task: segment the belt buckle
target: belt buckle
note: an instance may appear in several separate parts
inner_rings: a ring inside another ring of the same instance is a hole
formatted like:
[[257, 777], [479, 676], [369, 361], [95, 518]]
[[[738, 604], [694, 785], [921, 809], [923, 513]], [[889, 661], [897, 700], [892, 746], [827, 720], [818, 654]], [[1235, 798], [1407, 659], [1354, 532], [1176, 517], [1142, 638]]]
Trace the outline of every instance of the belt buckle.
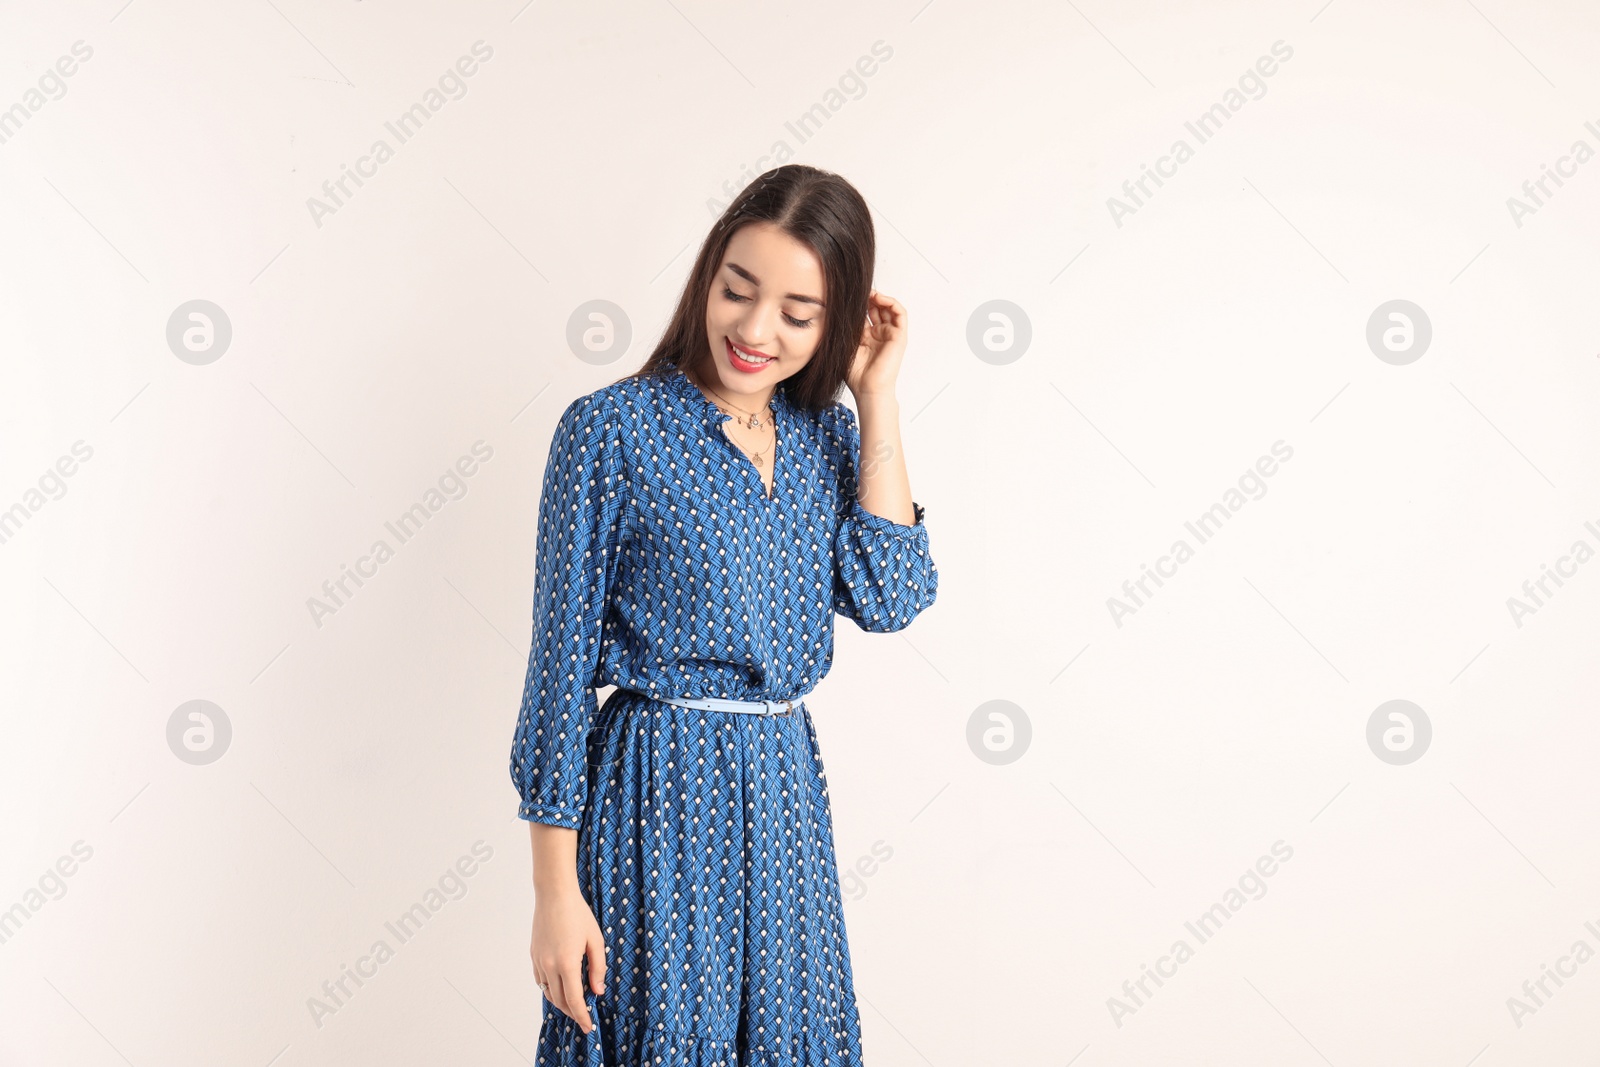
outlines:
[[[773, 716], [789, 715], [793, 708], [793, 701], [788, 699], [774, 700], [765, 701], [769, 709], [766, 713]], [[783, 711], [772, 710], [773, 705], [783, 705]]]

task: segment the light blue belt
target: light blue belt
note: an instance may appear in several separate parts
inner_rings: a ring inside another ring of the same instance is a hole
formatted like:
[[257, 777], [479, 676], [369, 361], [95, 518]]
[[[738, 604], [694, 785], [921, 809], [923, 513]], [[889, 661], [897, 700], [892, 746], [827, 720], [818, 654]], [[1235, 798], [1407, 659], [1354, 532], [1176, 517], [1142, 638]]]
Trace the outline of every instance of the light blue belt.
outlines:
[[751, 701], [717, 698], [684, 698], [650, 695], [655, 699], [678, 706], [696, 709], [752, 714], [767, 716], [779, 716], [788, 714], [802, 702], [787, 699]]

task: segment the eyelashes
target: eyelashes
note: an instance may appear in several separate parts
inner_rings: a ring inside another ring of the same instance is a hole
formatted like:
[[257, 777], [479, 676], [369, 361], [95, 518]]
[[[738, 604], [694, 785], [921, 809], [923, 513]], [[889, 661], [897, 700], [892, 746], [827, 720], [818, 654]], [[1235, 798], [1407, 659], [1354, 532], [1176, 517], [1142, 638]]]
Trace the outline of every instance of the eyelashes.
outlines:
[[[815, 319], [798, 320], [784, 312], [784, 319], [796, 328], [807, 329], [812, 327]], [[724, 284], [722, 290], [723, 296], [727, 299], [734, 302], [747, 302], [750, 298], [735, 293]]]

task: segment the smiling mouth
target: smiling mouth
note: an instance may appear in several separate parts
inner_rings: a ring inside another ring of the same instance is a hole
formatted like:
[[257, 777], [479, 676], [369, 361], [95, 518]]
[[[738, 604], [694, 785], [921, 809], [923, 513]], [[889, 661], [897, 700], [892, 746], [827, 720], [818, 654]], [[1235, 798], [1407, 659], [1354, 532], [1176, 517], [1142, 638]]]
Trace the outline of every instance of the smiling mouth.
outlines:
[[725, 338], [725, 342], [732, 357], [749, 366], [762, 366], [774, 361], [775, 357], [759, 357], [753, 356], [729, 339]]

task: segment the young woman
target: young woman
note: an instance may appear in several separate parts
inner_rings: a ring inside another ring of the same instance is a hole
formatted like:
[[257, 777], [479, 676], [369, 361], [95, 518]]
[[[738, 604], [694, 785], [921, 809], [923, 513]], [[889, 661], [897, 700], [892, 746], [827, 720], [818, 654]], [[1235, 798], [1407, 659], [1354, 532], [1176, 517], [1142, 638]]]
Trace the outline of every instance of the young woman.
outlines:
[[[921, 505], [910, 496], [895, 387], [907, 340], [906, 309], [871, 288], [875, 236], [865, 201], [841, 177], [793, 164], [765, 173], [731, 204], [703, 244], [668, 330], [641, 370], [570, 403], [555, 428], [539, 504], [532, 646], [510, 764], [532, 840], [536, 908], [530, 945], [535, 977], [548, 1002], [537, 1043], [539, 1067], [841, 1067], [861, 1064], [860, 1028], [843, 917], [826, 780], [809, 711], [801, 700], [831, 669], [835, 613], [874, 633], [900, 631], [935, 600], [938, 582]], [[834, 398], [847, 384], [860, 416]], [[597, 686], [618, 687], [597, 709]]]

